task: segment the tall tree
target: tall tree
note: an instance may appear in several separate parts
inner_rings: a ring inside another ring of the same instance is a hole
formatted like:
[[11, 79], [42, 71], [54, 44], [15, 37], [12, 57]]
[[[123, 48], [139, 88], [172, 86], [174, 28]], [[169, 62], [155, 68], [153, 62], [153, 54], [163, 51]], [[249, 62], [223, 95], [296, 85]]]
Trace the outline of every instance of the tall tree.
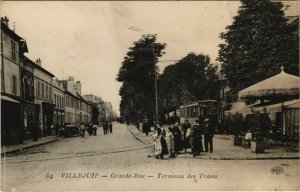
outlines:
[[117, 77], [118, 81], [123, 83], [120, 91], [121, 101], [120, 108], [122, 116], [127, 117], [131, 122], [136, 121], [138, 114], [146, 116], [151, 119], [153, 119], [155, 95], [155, 89], [154, 78], [157, 73], [158, 68], [156, 64], [159, 58], [163, 55], [166, 44], [160, 43], [157, 42], [157, 35], [144, 35], [141, 39], [136, 42], [134, 42], [132, 47], [130, 47], [128, 52], [123, 61]]
[[232, 24], [226, 27], [226, 31], [219, 36], [226, 42], [219, 45], [219, 55], [218, 59], [221, 63], [230, 86], [234, 91], [235, 93], [240, 90], [280, 72], [280, 66], [283, 65], [286, 72], [296, 75], [299, 75], [299, 49], [298, 34], [294, 33], [294, 28], [287, 23], [287, 18], [285, 18], [282, 3], [278, 2], [272, 2], [269, 0], [241, 0], [241, 4]]
[[219, 87], [217, 71], [217, 67], [212, 64], [208, 55], [192, 53], [189, 54], [173, 65], [167, 66], [162, 74], [159, 79], [159, 93], [160, 110], [161, 114], [165, 114], [171, 111], [178, 109], [182, 104], [191, 102], [192, 101], [207, 99], [218, 99]]

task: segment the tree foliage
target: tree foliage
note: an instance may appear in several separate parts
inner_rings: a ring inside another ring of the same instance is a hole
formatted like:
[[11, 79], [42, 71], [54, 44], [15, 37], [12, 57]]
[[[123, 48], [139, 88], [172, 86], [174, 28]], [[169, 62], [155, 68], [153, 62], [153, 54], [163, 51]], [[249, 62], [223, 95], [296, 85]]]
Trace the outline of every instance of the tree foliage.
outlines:
[[123, 83], [119, 93], [121, 97], [120, 109], [121, 115], [128, 119], [126, 121], [135, 122], [138, 114], [146, 116], [148, 118], [153, 119], [155, 95], [154, 80], [154, 76], [157, 72], [158, 68], [156, 65], [158, 58], [163, 55], [166, 44], [161, 43], [157, 43], [157, 35], [144, 35], [141, 39], [136, 42], [134, 42], [132, 47], [130, 47], [128, 52], [123, 61], [116, 80]]
[[162, 74], [159, 79], [159, 98], [160, 110], [161, 114], [165, 114], [169, 112], [177, 109], [183, 104], [198, 100], [209, 99], [218, 99], [219, 95], [219, 85], [217, 71], [217, 66], [212, 64], [208, 55], [189, 53], [189, 54], [176, 63], [172, 65], [167, 66]]
[[92, 105], [92, 121], [93, 123], [97, 123], [98, 121], [99, 113], [98, 106], [96, 105]]
[[233, 19], [233, 23], [226, 27], [226, 32], [220, 34], [220, 36], [225, 42], [219, 45], [219, 55], [218, 59], [221, 63], [227, 79], [231, 88], [236, 92], [280, 72], [280, 67], [282, 64], [285, 68], [285, 71], [291, 74], [299, 75], [299, 69], [298, 65], [299, 59], [299, 40], [295, 24], [288, 24], [287, 20], [284, 16], [283, 5], [279, 2], [272, 2], [269, 0], [241, 0], [241, 5], [236, 16]]

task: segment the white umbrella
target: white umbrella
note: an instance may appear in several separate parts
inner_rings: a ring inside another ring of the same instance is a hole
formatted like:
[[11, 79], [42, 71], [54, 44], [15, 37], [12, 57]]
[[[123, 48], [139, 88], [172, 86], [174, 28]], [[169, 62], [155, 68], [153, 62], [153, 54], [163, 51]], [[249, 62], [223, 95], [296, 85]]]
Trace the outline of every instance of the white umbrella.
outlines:
[[285, 68], [281, 67], [281, 72], [278, 74], [253, 85], [240, 91], [239, 91], [238, 95], [240, 99], [251, 98], [273, 97], [288, 96], [298, 96], [299, 94], [299, 85], [300, 81], [299, 77], [285, 73], [283, 69]]

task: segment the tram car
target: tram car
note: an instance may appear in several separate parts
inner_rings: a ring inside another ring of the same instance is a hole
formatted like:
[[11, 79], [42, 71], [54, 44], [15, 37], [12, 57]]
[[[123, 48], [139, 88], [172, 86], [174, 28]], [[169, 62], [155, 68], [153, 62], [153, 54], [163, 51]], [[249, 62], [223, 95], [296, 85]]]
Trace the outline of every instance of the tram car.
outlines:
[[195, 123], [196, 120], [204, 120], [204, 119], [209, 117], [214, 119], [214, 121], [218, 121], [219, 119], [223, 119], [224, 110], [223, 103], [215, 100], [200, 100], [202, 101], [197, 101], [186, 105], [180, 106], [180, 124], [184, 123], [185, 119], [187, 118], [191, 124]]

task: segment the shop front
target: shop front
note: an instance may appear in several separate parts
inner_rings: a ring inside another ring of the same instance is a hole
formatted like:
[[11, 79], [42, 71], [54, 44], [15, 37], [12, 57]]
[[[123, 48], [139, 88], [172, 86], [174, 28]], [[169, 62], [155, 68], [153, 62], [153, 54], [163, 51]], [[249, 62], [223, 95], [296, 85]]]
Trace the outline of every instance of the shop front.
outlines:
[[23, 143], [23, 134], [24, 132], [22, 124], [21, 107], [22, 107], [20, 102], [8, 96], [1, 95], [1, 145], [7, 145], [18, 144]]
[[53, 121], [54, 109], [55, 105], [51, 103], [43, 102], [42, 105], [42, 110], [43, 128], [43, 136], [47, 136], [52, 135], [54, 134]]

